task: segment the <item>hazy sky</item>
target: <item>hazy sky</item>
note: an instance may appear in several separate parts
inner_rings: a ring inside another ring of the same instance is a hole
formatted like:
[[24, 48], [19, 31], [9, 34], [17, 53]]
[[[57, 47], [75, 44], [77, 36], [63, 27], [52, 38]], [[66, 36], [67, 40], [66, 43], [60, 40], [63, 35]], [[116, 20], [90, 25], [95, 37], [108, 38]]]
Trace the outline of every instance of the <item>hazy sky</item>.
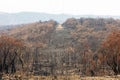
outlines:
[[39, 12], [52, 13], [56, 14], [60, 13], [75, 14], [80, 14], [78, 15], [85, 14], [102, 15], [120, 15], [120, 0], [0, 0], [0, 11], [3, 12], [11, 12], [9, 13], [15, 12], [19, 12], [28, 11]]

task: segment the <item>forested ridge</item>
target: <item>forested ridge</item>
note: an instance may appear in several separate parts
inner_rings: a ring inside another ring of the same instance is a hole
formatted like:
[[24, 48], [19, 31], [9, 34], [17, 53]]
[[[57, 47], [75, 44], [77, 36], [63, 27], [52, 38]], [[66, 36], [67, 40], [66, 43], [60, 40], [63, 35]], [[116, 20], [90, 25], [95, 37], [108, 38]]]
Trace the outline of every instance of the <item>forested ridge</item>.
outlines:
[[34, 75], [42, 75], [47, 76], [51, 75], [55, 76], [62, 75], [73, 75], [94, 76], [112, 75], [116, 75], [120, 74], [120, 20], [118, 19], [106, 18], [82, 18], [78, 19], [72, 18], [68, 18], [63, 24], [59, 24], [59, 23], [53, 20], [45, 21], [39, 21], [34, 23], [21, 25], [20, 26], [9, 29], [3, 33], [1, 33], [0, 42], [0, 52], [2, 56], [1, 60], [0, 61], [0, 72], [3, 73], [11, 73], [9, 74], [15, 73], [20, 71], [24, 71], [25, 74]]

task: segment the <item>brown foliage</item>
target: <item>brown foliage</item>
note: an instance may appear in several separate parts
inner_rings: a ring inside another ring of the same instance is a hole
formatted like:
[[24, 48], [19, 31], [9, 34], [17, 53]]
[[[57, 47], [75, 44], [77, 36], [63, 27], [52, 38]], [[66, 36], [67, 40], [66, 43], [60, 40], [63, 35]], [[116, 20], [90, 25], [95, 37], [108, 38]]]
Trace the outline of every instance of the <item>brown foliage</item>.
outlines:
[[120, 63], [120, 31], [119, 30], [115, 30], [110, 34], [109, 34], [105, 41], [102, 43], [103, 52], [105, 53], [103, 53], [106, 57], [106, 62], [112, 69], [115, 73], [115, 74], [119, 74], [120, 72], [120, 65], [119, 67]]
[[12, 73], [16, 72], [16, 67], [17, 63], [21, 63], [23, 67], [22, 53], [23, 47], [24, 47], [22, 41], [19, 40], [9, 36], [1, 36], [0, 39], [0, 56], [1, 54], [0, 61], [0, 72], [4, 72], [7, 73], [11, 72]]

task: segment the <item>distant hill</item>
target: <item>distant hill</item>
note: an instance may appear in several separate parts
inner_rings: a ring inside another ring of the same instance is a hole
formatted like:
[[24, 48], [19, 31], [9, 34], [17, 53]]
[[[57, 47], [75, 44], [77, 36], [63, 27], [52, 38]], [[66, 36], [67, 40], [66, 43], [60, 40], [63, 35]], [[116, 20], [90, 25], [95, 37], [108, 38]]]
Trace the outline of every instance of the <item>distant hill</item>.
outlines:
[[50, 14], [44, 13], [30, 12], [22, 12], [18, 13], [0, 13], [0, 25], [10, 25], [21, 24], [34, 22], [42, 20], [40, 21], [46, 21], [51, 20], [51, 19], [56, 21], [60, 23], [64, 22], [66, 19], [72, 17], [72, 15], [58, 14]]
[[51, 20], [51, 19], [56, 21], [60, 23], [63, 23], [66, 19], [71, 18], [79, 18], [83, 17], [88, 18], [99, 18], [97, 17], [108, 18], [110, 17], [115, 18], [119, 18], [119, 16], [104, 16], [90, 15], [75, 15], [61, 14], [51, 14], [45, 13], [31, 12], [27, 12], [13, 13], [8, 13], [0, 12], [0, 26], [5, 25], [11, 25], [22, 24], [34, 22], [42, 20], [40, 21], [46, 21]]

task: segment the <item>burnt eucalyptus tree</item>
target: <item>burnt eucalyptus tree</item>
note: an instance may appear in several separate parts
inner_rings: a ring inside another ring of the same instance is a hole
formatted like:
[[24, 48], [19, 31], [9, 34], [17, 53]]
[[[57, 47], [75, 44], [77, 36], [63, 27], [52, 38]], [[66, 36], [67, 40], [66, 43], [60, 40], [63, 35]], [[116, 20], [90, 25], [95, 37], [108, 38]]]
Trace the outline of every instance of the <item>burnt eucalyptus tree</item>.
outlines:
[[106, 61], [105, 59], [107, 65], [110, 66], [112, 70], [113, 70], [116, 75], [119, 74], [120, 74], [120, 31], [118, 30], [113, 31], [110, 35], [109, 33], [108, 37], [104, 40], [103, 44], [102, 42], [103, 53], [106, 58], [105, 57]]
[[24, 45], [23, 47], [23, 42], [19, 40], [9, 36], [1, 36], [0, 39], [0, 72], [3, 73], [1, 72], [10, 73], [15, 73], [16, 71], [16, 66], [19, 67], [17, 65], [21, 64], [23, 68], [22, 50], [23, 52]]

